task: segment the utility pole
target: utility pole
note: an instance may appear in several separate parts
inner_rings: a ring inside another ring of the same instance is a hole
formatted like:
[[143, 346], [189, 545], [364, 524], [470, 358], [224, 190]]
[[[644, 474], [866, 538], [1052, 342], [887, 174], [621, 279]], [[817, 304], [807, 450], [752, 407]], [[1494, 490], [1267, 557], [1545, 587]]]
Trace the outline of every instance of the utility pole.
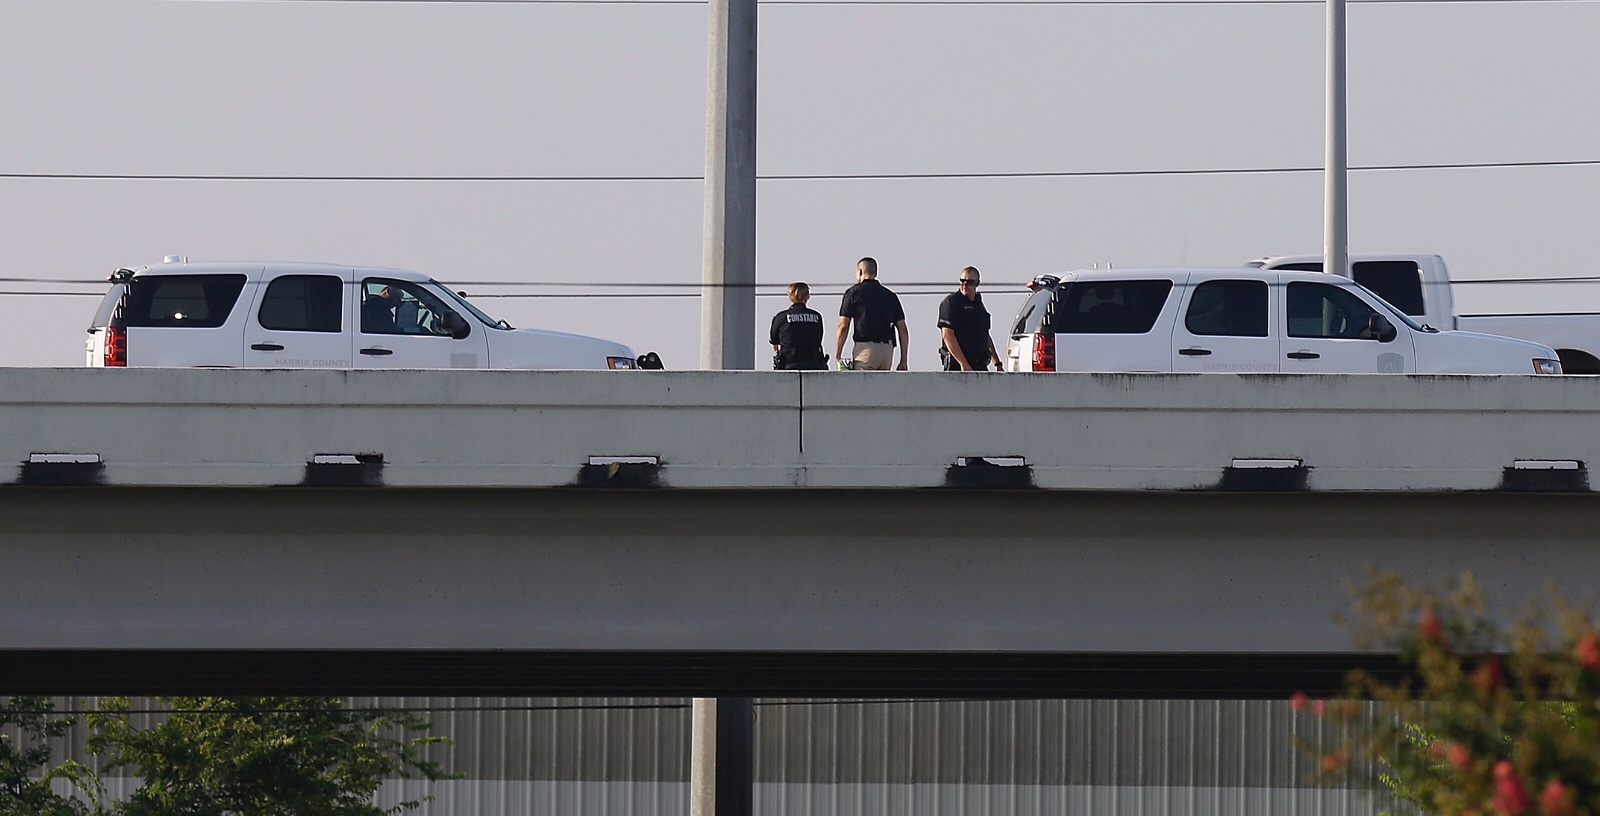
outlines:
[[753, 812], [753, 789], [754, 715], [753, 700], [749, 698], [698, 698], [693, 701], [692, 714], [690, 801], [690, 816], [750, 816]]
[[[709, 0], [709, 33], [706, 161], [704, 206], [701, 347], [701, 368], [711, 370], [753, 370], [755, 361], [756, 137], [757, 0]], [[698, 698], [693, 701], [691, 729], [690, 816], [751, 816], [753, 809], [754, 700], [747, 698]]]
[[1326, 112], [1325, 116], [1326, 136], [1325, 184], [1324, 271], [1342, 275], [1348, 274], [1348, 183], [1346, 71], [1347, 38], [1346, 33], [1346, 0], [1327, 0]]
[[749, 370], [754, 368], [756, 209], [756, 0], [710, 0], [706, 169], [705, 176], [701, 350], [701, 369]]

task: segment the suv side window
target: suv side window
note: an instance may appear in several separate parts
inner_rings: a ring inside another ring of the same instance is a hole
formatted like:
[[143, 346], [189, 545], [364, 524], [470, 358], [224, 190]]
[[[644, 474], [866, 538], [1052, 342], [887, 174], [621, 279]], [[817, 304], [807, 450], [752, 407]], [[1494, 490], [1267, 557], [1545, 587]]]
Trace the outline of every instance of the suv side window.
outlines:
[[1353, 273], [1355, 281], [1364, 286], [1407, 315], [1420, 316], [1425, 314], [1420, 269], [1415, 261], [1366, 261], [1354, 263]]
[[382, 278], [367, 278], [362, 281], [361, 332], [368, 334], [399, 334], [433, 336], [451, 336], [444, 327], [442, 317], [451, 310], [435, 295], [416, 283]]
[[1377, 312], [1364, 301], [1345, 288], [1326, 284], [1303, 282], [1290, 282], [1287, 291], [1287, 321], [1288, 335], [1292, 337], [1321, 338], [1372, 339], [1367, 331], [1369, 318]]
[[1055, 334], [1141, 334], [1151, 331], [1173, 286], [1172, 281], [1163, 279], [1073, 282], [1060, 287], [1052, 322]]
[[217, 328], [225, 323], [246, 282], [244, 274], [220, 274], [216, 275], [150, 275], [134, 277], [130, 283], [127, 304], [123, 312], [124, 322], [127, 327], [164, 327]]
[[1191, 297], [1185, 319], [1185, 326], [1191, 334], [1205, 336], [1231, 336], [1268, 337], [1268, 284], [1263, 280], [1211, 280], [1199, 284]]
[[323, 275], [285, 275], [272, 280], [264, 294], [258, 314], [258, 321], [262, 327], [270, 330], [320, 332], [339, 332], [342, 328], [343, 295], [344, 283], [340, 277]]

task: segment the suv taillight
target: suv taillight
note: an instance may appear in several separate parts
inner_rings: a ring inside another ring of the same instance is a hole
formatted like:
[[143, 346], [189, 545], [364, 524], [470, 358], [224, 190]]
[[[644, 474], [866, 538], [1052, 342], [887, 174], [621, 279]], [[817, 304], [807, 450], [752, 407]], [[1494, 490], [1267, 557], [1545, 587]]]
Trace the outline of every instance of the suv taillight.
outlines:
[[1039, 333], [1034, 336], [1032, 359], [1032, 371], [1039, 372], [1054, 372], [1056, 368], [1055, 337], [1054, 333]]
[[127, 334], [125, 328], [107, 326], [104, 330], [105, 334], [104, 353], [104, 365], [108, 367], [127, 367]]

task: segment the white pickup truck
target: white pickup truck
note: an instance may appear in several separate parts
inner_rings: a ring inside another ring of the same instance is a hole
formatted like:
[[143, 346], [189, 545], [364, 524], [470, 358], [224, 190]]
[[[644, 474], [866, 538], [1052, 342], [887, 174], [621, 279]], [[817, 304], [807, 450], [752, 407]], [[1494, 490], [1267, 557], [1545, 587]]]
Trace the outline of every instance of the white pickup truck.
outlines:
[[[1600, 313], [1531, 313], [1456, 315], [1450, 276], [1442, 256], [1431, 254], [1353, 254], [1346, 276], [1374, 292], [1419, 322], [1440, 328], [1468, 330], [1522, 339], [1553, 347], [1561, 359], [1564, 374], [1600, 374]], [[1252, 261], [1250, 266], [1267, 269], [1322, 271], [1323, 259], [1319, 256], [1275, 256]]]
[[482, 312], [464, 297], [427, 276], [405, 270], [302, 263], [192, 263], [173, 255], [161, 264], [119, 270], [111, 276], [112, 285], [89, 328], [86, 350], [88, 366], [275, 368], [413, 368], [612, 369], [661, 368], [659, 358], [652, 353], [638, 357], [625, 345], [597, 338], [535, 329], [517, 329]]
[[1140, 372], [1429, 373], [1561, 374], [1561, 367], [1552, 348], [1522, 340], [1464, 331], [1442, 331], [1423, 326], [1349, 279], [1321, 273], [1236, 267], [1092, 270], [1038, 277], [1028, 286], [1034, 293], [1024, 304], [1012, 326], [1006, 364], [1007, 371]]

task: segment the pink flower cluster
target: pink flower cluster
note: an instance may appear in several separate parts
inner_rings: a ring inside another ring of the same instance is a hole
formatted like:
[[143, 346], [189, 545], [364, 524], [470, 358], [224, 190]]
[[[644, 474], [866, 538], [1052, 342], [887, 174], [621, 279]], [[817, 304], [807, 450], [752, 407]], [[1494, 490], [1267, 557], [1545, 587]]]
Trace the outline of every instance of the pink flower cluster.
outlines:
[[1317, 718], [1321, 718], [1326, 714], [1327, 701], [1322, 699], [1311, 700], [1304, 692], [1295, 692], [1290, 699], [1291, 712], [1300, 713], [1308, 711]]
[[1592, 631], [1583, 635], [1578, 641], [1574, 649], [1574, 654], [1581, 666], [1592, 672], [1600, 672], [1600, 634]]
[[1529, 811], [1533, 805], [1532, 798], [1509, 760], [1500, 760], [1493, 768], [1494, 790], [1493, 807], [1496, 813], [1512, 816], [1519, 816]]

